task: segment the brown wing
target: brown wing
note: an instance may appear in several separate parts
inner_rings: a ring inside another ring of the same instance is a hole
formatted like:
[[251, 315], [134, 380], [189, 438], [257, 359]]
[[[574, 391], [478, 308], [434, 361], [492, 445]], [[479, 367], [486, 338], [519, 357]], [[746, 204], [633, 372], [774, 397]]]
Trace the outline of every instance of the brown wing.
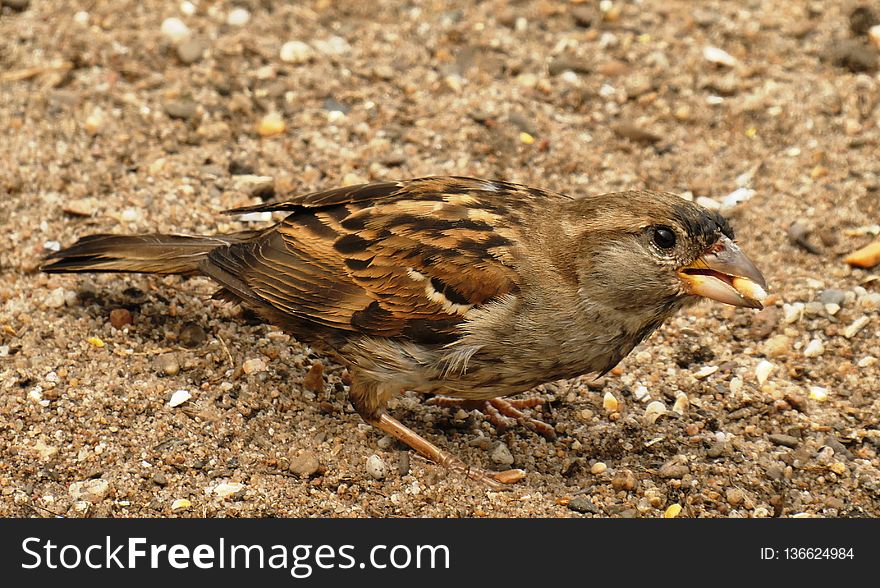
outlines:
[[386, 337], [405, 337], [421, 343], [444, 343], [456, 339], [456, 328], [469, 311], [489, 301], [518, 291], [520, 280], [515, 268], [518, 252], [516, 241], [519, 220], [538, 198], [556, 196], [510, 184], [463, 178], [428, 178], [403, 182], [371, 184], [306, 195], [284, 202], [248, 207], [237, 212], [284, 210], [293, 213], [253, 241], [213, 250], [201, 269], [242, 300], [273, 319], [286, 321], [295, 332], [305, 325], [328, 328], [339, 333], [357, 333]]

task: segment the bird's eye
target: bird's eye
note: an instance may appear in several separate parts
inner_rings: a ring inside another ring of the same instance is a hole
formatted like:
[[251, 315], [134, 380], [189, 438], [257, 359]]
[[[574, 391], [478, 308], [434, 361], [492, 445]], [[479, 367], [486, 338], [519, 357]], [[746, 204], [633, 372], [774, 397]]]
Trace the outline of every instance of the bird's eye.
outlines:
[[671, 228], [664, 226], [654, 227], [653, 236], [654, 243], [661, 249], [670, 249], [674, 247], [676, 243], [676, 234]]

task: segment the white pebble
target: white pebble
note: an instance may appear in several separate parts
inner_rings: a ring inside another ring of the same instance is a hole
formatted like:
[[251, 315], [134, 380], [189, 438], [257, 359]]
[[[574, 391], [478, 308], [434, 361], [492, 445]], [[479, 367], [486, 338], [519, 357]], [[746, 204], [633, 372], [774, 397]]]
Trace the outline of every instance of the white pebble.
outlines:
[[650, 423], [654, 423], [661, 416], [667, 412], [666, 406], [662, 402], [654, 400], [648, 404], [645, 410], [645, 418]]
[[65, 304], [65, 290], [63, 287], [59, 287], [50, 291], [50, 292], [43, 300], [44, 305], [50, 308], [59, 308]]
[[756, 367], [755, 372], [758, 382], [761, 386], [766, 382], [769, 376], [775, 369], [775, 365], [767, 360], [762, 360]]
[[90, 14], [85, 11], [79, 11], [74, 14], [73, 21], [82, 26], [88, 25], [90, 18]]
[[313, 45], [318, 51], [327, 55], [341, 55], [347, 53], [351, 50], [350, 44], [343, 38], [339, 36], [332, 36], [327, 39], [313, 41]]
[[190, 28], [180, 19], [175, 17], [171, 17], [164, 20], [161, 26], [161, 32], [167, 39], [173, 43], [179, 43], [190, 37]]
[[594, 475], [599, 475], [607, 471], [607, 465], [602, 462], [595, 462], [591, 467], [591, 473]]
[[228, 483], [226, 482], [222, 482], [213, 487], [211, 490], [216, 496], [222, 499], [225, 499], [238, 493], [244, 488], [244, 484], [237, 482]]
[[722, 49], [712, 46], [707, 46], [703, 48], [703, 57], [710, 62], [731, 67], [735, 66], [737, 62], [736, 58], [731, 55]]
[[677, 414], [682, 415], [687, 411], [690, 405], [689, 399], [686, 393], [680, 391], [676, 396], [672, 411]]
[[809, 397], [814, 400], [819, 401], [825, 401], [828, 396], [828, 392], [827, 388], [822, 387], [818, 386], [810, 386], [809, 391]]
[[127, 208], [122, 212], [121, 217], [123, 221], [130, 222], [134, 222], [139, 220], [142, 218], [142, 214], [140, 210], [132, 207], [133, 208]]
[[783, 304], [783, 318], [782, 322], [785, 324], [791, 324], [800, 320], [803, 315], [805, 307], [804, 303], [800, 302], [797, 302], [793, 304]]
[[245, 361], [242, 365], [242, 369], [245, 374], [250, 374], [267, 370], [267, 365], [265, 361], [259, 358], [253, 358]]
[[871, 356], [867, 356], [859, 360], [857, 364], [859, 368], [869, 367], [875, 365], [879, 360], [875, 357]]
[[694, 377], [697, 379], [703, 379], [717, 372], [719, 368], [718, 366], [704, 366], [694, 373]]
[[743, 382], [742, 378], [738, 377], [733, 377], [730, 382], [729, 389], [732, 394], [736, 394], [742, 390], [744, 382]]
[[845, 328], [843, 332], [843, 336], [848, 339], [852, 338], [868, 324], [870, 320], [868, 316], [862, 316], [857, 319], [851, 324]]
[[633, 390], [633, 395], [636, 400], [642, 402], [646, 401], [650, 399], [649, 391], [647, 387], [643, 385], [639, 385]]
[[61, 246], [60, 242], [56, 241], [47, 241], [43, 243], [44, 250], [49, 251], [56, 252], [60, 250]]
[[231, 26], [244, 26], [250, 21], [251, 15], [248, 10], [239, 7], [232, 10], [227, 17], [227, 24]]
[[385, 463], [379, 456], [374, 454], [367, 459], [366, 468], [367, 473], [373, 478], [377, 480], [381, 480], [385, 478], [387, 472], [387, 468]]
[[828, 314], [833, 316], [839, 312], [841, 308], [839, 304], [833, 303], [828, 303], [824, 305], [825, 310]]
[[871, 42], [880, 50], [880, 25], [876, 25], [871, 27], [868, 32], [868, 36]]
[[309, 45], [301, 41], [293, 40], [287, 42], [282, 45], [279, 56], [282, 61], [289, 63], [301, 64], [307, 62], [313, 55], [313, 50]]
[[181, 13], [187, 16], [192, 16], [196, 11], [196, 7], [191, 1], [185, 0], [180, 4], [179, 10], [180, 8]]
[[812, 358], [821, 356], [824, 353], [825, 349], [823, 342], [819, 339], [812, 339], [805, 348], [803, 352], [804, 356]]
[[167, 405], [172, 408], [179, 406], [190, 400], [192, 396], [190, 392], [184, 389], [180, 389], [175, 391], [172, 395]]

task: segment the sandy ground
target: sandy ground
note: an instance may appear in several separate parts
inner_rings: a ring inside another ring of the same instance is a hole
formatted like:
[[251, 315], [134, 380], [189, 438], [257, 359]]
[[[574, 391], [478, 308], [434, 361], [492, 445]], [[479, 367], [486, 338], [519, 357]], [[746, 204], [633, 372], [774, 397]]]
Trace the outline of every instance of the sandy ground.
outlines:
[[[841, 258], [874, 238], [880, 211], [880, 112], [876, 56], [849, 2], [643, 0], [602, 4], [558, 1], [410, 2], [94, 1], [3, 0], [0, 15], [0, 442], [0, 516], [439, 516], [659, 516], [728, 517], [880, 516], [880, 366], [880, 285], [874, 272], [850, 269]], [[519, 427], [498, 433], [480, 414], [429, 406], [405, 396], [391, 406], [398, 418], [473, 464], [505, 470], [512, 463], [529, 471], [526, 479], [506, 492], [492, 492], [430, 464], [363, 424], [347, 402], [343, 373], [325, 360], [324, 383], [312, 390], [302, 382], [319, 357], [293, 339], [210, 297], [209, 280], [106, 275], [46, 276], [36, 270], [44, 253], [92, 232], [222, 232], [254, 225], [217, 213], [287, 191], [309, 191], [369, 180], [442, 174], [497, 177], [579, 195], [642, 187], [670, 190], [725, 209], [743, 247], [764, 271], [775, 297], [763, 312], [705, 303], [672, 320], [605, 378], [552, 383], [538, 392], [552, 401], [537, 413], [560, 433], [553, 443]], [[189, 31], [165, 22], [178, 17]]]

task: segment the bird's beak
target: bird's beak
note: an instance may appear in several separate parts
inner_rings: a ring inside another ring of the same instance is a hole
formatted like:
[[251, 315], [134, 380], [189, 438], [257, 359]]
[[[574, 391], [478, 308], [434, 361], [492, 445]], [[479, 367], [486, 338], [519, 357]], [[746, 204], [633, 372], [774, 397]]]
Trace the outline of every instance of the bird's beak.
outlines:
[[766, 295], [766, 283], [762, 274], [734, 242], [723, 235], [705, 254], [692, 263], [679, 269], [677, 274], [684, 283], [684, 289], [688, 294], [700, 296], [733, 305], [761, 309]]

